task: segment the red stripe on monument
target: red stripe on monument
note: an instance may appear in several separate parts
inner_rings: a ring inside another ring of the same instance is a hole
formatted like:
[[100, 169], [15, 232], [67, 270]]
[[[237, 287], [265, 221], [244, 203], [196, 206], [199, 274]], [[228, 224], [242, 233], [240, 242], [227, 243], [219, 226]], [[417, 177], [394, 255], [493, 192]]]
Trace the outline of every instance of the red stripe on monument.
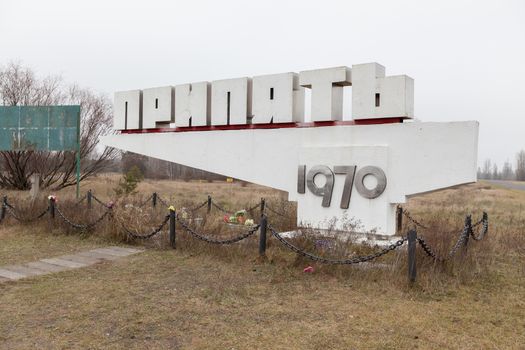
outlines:
[[300, 123], [283, 123], [261, 124], [226, 125], [222, 126], [205, 126], [193, 127], [161, 128], [126, 130], [119, 130], [123, 134], [152, 133], [179, 132], [204, 131], [235, 130], [268, 129], [291, 128], [300, 128], [321, 127], [332, 126], [355, 125], [370, 125], [385, 124], [402, 123], [405, 118], [403, 117], [397, 117], [395, 118], [388, 118], [366, 119], [350, 121], [329, 121]]

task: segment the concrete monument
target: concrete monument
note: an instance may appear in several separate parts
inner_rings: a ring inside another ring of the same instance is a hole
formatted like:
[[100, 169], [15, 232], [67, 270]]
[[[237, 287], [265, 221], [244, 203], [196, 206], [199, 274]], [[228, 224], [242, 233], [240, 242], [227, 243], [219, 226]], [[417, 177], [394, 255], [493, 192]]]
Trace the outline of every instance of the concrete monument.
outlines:
[[[362, 224], [362, 229], [392, 236], [395, 232], [395, 212], [397, 204], [405, 202], [408, 196], [476, 181], [478, 128], [477, 121], [442, 123], [414, 121], [414, 80], [405, 75], [386, 76], [384, 67], [376, 63], [288, 73], [205, 82], [115, 93], [114, 126], [121, 133], [104, 137], [102, 142], [106, 145], [287, 191], [290, 200], [298, 202], [298, 224], [327, 228], [336, 219], [335, 227], [340, 229], [344, 218], [354, 218]], [[343, 115], [343, 86], [352, 86], [352, 120]], [[305, 106], [305, 89], [311, 89], [311, 106]], [[312, 122], [305, 122], [305, 107], [310, 109]]]

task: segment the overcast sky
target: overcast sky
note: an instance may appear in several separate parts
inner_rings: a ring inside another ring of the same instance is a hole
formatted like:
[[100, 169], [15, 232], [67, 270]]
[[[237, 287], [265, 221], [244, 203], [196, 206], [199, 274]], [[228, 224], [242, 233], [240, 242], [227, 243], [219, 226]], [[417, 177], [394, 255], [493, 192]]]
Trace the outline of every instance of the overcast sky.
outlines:
[[0, 66], [15, 59], [35, 69], [40, 75], [59, 74], [66, 80], [112, 95], [114, 91], [237, 77], [258, 75], [370, 62], [378, 62], [386, 67], [387, 75], [406, 74], [415, 79], [415, 115], [421, 121], [445, 121], [478, 120], [480, 124], [479, 159], [492, 158], [501, 165], [506, 159], [513, 161], [515, 152], [525, 147], [525, 0], [475, 1], [328, 1], [244, 0], [200, 1], [111, 1], [107, 0], [73, 1], [48, 0], [44, 1], [0, 0]]

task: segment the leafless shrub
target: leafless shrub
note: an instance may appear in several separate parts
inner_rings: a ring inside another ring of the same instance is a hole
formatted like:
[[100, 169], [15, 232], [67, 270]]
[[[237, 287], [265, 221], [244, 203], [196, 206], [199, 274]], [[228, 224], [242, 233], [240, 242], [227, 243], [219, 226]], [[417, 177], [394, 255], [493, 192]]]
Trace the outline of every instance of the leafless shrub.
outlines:
[[[523, 238], [516, 240], [520, 235], [515, 232], [504, 233], [501, 229], [498, 235], [489, 235], [485, 241], [478, 242], [470, 241], [466, 255], [460, 250], [454, 257], [443, 263], [432, 260], [418, 246], [417, 251], [418, 281], [416, 287], [424, 292], [446, 291], [449, 287], [472, 282], [481, 274], [490, 274], [489, 268], [498, 255], [517, 246], [523, 247]], [[125, 229], [141, 235], [153, 232], [168, 214], [168, 208], [159, 202], [154, 209], [150, 196], [127, 196], [119, 199], [112, 210], [112, 218], [104, 219], [94, 230], [80, 230], [73, 228], [58, 217], [52, 222], [48, 219], [40, 220], [37, 225], [47, 225], [54, 232], [60, 231], [66, 234], [96, 235], [111, 240], [145, 245], [159, 249], [169, 249], [168, 225], [162, 232], [145, 241], [128, 236]], [[288, 241], [307, 252], [322, 257], [337, 260], [372, 254], [383, 248], [372, 244], [358, 244], [350, 232], [363, 232], [359, 224], [350, 218], [343, 223], [346, 233], [335, 230], [335, 221], [332, 228], [322, 232], [311, 227], [297, 228], [295, 222], [296, 208], [286, 201], [271, 197], [266, 202], [273, 211], [266, 210], [270, 224], [279, 231], [297, 231], [296, 235], [286, 236]], [[368, 283], [380, 279], [387, 280], [403, 289], [407, 286], [407, 262], [406, 245], [372, 261], [357, 265], [328, 265], [309, 260], [287, 249], [268, 232], [267, 261], [290, 271], [312, 265], [316, 271], [339, 278], [351, 280], [355, 283]], [[176, 207], [178, 216], [193, 229], [207, 238], [222, 240], [238, 236], [250, 228], [246, 226], [226, 224], [223, 219], [224, 214], [215, 207], [208, 214], [206, 204], [196, 211], [190, 209], [203, 204], [205, 198], [177, 200], [174, 196], [163, 195], [163, 199]], [[177, 250], [192, 255], [210, 255], [218, 261], [231, 262], [252, 261], [258, 258], [258, 234], [231, 245], [212, 244], [196, 239], [178, 224], [176, 234]], [[424, 237], [437, 255], [445, 258], [461, 233], [464, 224], [462, 215], [458, 215], [457, 208], [449, 208], [431, 211], [419, 217], [428, 229], [418, 228], [418, 236]], [[92, 222], [103, 214], [106, 208], [94, 202], [92, 209], [87, 210], [85, 202], [78, 204], [71, 198], [61, 198], [57, 205], [70, 220], [83, 224]], [[46, 208], [47, 200], [43, 198], [32, 205], [28, 202], [17, 202], [16, 206], [21, 210], [34, 212]], [[253, 203], [241, 203], [222, 200], [218, 204], [231, 211], [247, 208]], [[259, 222], [261, 212], [257, 209], [249, 217]], [[405, 221], [404, 234], [413, 225]]]
[[[65, 87], [62, 83], [61, 78], [54, 76], [39, 79], [30, 68], [24, 67], [19, 63], [11, 63], [4, 67], [0, 67], [0, 103], [5, 106], [35, 105], [35, 106], [80, 104], [81, 108], [81, 132], [80, 139], [81, 173], [81, 181], [105, 169], [116, 156], [116, 150], [109, 148], [99, 149], [99, 137], [111, 133], [112, 115], [111, 103], [105, 95], [98, 95], [89, 90], [80, 88], [75, 85]], [[75, 155], [71, 152], [49, 152], [26, 150], [28, 151], [0, 151], [0, 188], [26, 190], [30, 188], [30, 177], [34, 174], [40, 174], [42, 188], [60, 189], [74, 185], [76, 181], [75, 172], [76, 168]]]

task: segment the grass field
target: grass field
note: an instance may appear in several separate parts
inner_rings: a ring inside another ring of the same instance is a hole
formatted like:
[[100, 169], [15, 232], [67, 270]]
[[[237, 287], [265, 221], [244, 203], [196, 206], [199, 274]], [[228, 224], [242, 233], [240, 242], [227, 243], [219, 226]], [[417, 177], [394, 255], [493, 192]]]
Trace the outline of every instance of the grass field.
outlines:
[[[471, 212], [476, 220], [483, 209], [489, 213], [490, 229], [486, 241], [472, 243], [466, 259], [441, 267], [431, 263], [422, 254], [418, 255], [418, 281], [412, 286], [407, 282], [404, 253], [391, 254], [366, 267], [312, 265], [316, 272], [307, 275], [301, 270], [311, 263], [282, 248], [272, 237], [269, 242], [267, 261], [257, 258], [257, 237], [232, 246], [210, 246], [190, 239], [178, 229], [178, 250], [166, 249], [165, 236], [157, 244], [149, 244], [146, 252], [113, 262], [19, 281], [0, 284], [0, 348], [5, 349], [445, 349], [525, 349], [525, 192], [502, 189], [480, 183], [411, 198], [405, 207], [415, 216], [433, 228], [421, 234], [438, 247], [443, 237], [450, 237], [462, 226], [464, 215]], [[85, 234], [55, 228], [45, 221], [29, 225], [19, 225], [11, 221], [0, 224], [0, 266], [107, 245], [123, 244], [117, 235]], [[201, 202], [209, 192], [223, 205], [233, 208], [257, 202], [262, 196], [278, 204], [287, 197], [284, 193], [253, 185], [243, 187], [238, 184], [145, 181], [139, 187], [143, 199], [156, 190], [171, 202]], [[108, 175], [83, 184], [83, 191], [91, 187], [100, 198], [109, 198], [118, 178]], [[71, 196], [71, 190], [57, 194], [59, 198]], [[20, 198], [20, 194], [10, 192], [9, 197]]]

